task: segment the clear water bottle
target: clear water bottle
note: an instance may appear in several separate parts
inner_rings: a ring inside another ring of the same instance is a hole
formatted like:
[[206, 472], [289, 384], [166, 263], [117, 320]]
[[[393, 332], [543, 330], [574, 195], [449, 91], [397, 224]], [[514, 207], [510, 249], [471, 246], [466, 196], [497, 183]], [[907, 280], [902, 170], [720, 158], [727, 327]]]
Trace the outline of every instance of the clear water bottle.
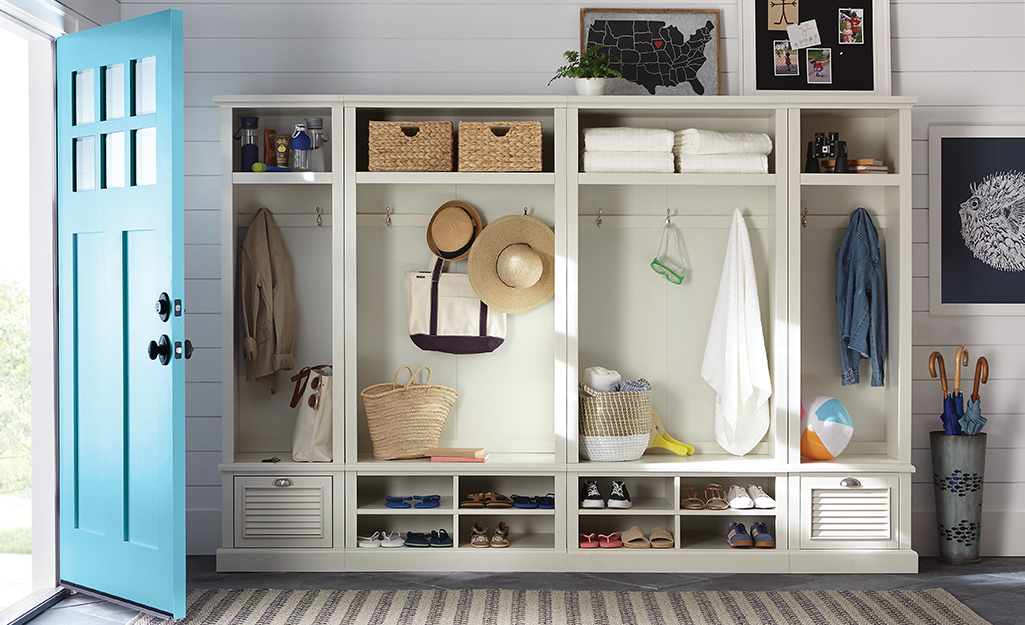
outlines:
[[235, 133], [234, 138], [241, 141], [240, 158], [240, 171], [247, 172], [251, 172], [253, 164], [259, 161], [259, 149], [257, 141], [258, 117], [241, 117], [241, 126]]
[[322, 172], [327, 171], [326, 164], [326, 155], [327, 149], [325, 144], [329, 139], [323, 128], [323, 118], [319, 117], [307, 117], [305, 120], [311, 143], [310, 170]]
[[291, 160], [291, 167], [293, 171], [310, 171], [311, 141], [310, 137], [306, 131], [306, 125], [303, 123], [297, 123], [290, 142]]

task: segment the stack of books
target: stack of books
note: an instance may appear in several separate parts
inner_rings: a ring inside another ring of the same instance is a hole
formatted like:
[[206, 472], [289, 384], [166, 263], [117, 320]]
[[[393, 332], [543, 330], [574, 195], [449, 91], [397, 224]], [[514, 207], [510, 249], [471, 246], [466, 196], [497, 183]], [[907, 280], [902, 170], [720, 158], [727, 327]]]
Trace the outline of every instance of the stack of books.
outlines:
[[483, 448], [433, 448], [426, 451], [425, 455], [429, 456], [432, 462], [484, 462], [488, 459], [488, 455]]
[[[849, 159], [848, 162], [850, 173], [889, 173], [889, 168], [885, 165], [881, 159]], [[826, 159], [822, 161], [822, 169], [824, 173], [834, 173], [835, 159]]]

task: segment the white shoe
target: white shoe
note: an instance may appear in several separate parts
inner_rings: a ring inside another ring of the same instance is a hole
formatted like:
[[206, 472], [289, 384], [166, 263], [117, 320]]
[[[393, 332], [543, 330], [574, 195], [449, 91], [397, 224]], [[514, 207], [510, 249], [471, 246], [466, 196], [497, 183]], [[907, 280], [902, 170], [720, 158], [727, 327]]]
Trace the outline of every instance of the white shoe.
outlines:
[[374, 534], [368, 537], [358, 537], [358, 547], [363, 548], [377, 548], [381, 546], [382, 542], [380, 538], [380, 532], [375, 532]]
[[745, 489], [738, 485], [731, 485], [727, 495], [727, 500], [731, 508], [736, 509], [750, 509], [754, 507], [754, 502]]
[[405, 542], [399, 531], [394, 531], [389, 533], [379, 532], [380, 540], [380, 546], [384, 548], [404, 547]]
[[767, 495], [761, 487], [756, 485], [748, 485], [747, 488], [748, 495], [753, 502], [755, 508], [762, 509], [771, 509], [776, 507], [776, 504], [773, 498]]

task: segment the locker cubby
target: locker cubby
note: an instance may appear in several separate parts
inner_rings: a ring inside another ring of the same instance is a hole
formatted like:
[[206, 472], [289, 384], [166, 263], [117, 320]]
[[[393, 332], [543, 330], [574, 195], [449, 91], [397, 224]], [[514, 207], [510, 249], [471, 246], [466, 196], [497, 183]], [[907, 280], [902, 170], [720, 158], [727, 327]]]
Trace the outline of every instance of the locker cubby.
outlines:
[[[543, 496], [551, 493], [555, 493], [556, 507], [560, 506], [560, 496], [556, 491], [554, 475], [462, 475], [458, 478], [458, 499], [461, 500], [469, 494], [487, 492], [499, 493], [510, 497], [514, 494], [528, 497]], [[497, 514], [513, 511], [518, 512], [553, 513], [550, 509], [524, 508], [486, 508], [482, 510], [493, 511]], [[468, 511], [481, 510], [480, 508], [460, 508], [461, 511]]]
[[424, 514], [420, 511], [410, 514], [400, 514], [407, 511], [397, 511], [397, 514], [363, 515], [357, 517], [353, 539], [352, 547], [357, 548], [356, 538], [362, 536], [369, 536], [378, 531], [386, 533], [397, 531], [405, 538], [407, 532], [419, 532], [429, 534], [433, 530], [445, 529], [455, 540], [454, 525], [452, 515]]
[[733, 551], [748, 551], [752, 552], [769, 551], [775, 551], [776, 548], [753, 548], [731, 547], [726, 540], [729, 525], [733, 522], [742, 523], [749, 532], [753, 522], [762, 522], [776, 541], [778, 547], [781, 541], [777, 531], [775, 516], [763, 515], [756, 516], [721, 515], [713, 516], [680, 516], [680, 530], [677, 544], [680, 548], [696, 550], [703, 549], [725, 549]]
[[686, 491], [687, 488], [694, 488], [696, 492], [695, 496], [703, 502], [707, 501], [706, 487], [711, 484], [719, 484], [728, 496], [730, 485], [738, 485], [745, 488], [749, 485], [756, 485], [762, 488], [766, 494], [776, 500], [779, 505], [776, 489], [776, 481], [774, 477], [764, 476], [725, 475], [723, 476], [704, 476], [700, 477], [688, 476], [681, 477], [680, 482], [679, 504], [681, 513], [688, 514], [749, 514], [756, 514], [776, 516], [775, 508], [740, 510], [730, 508], [726, 510], [714, 510], [706, 508], [698, 510], [690, 510], [683, 507], [683, 500], [689, 497]]
[[[669, 531], [674, 537], [674, 548], [680, 543], [677, 539], [678, 531], [676, 516], [672, 514], [640, 514], [636, 512], [620, 514], [603, 514], [599, 511], [593, 512], [589, 511], [578, 515], [578, 532], [571, 544], [579, 550], [580, 534], [610, 534], [614, 532], [621, 533], [635, 526], [640, 526], [646, 537], [650, 537], [651, 530], [656, 527], [661, 527]], [[637, 552], [637, 549], [622, 547], [623, 551]], [[668, 551], [668, 549], [648, 549], [653, 552]], [[617, 548], [607, 549], [602, 551], [611, 551]]]
[[[260, 148], [258, 162], [264, 162], [265, 149], [264, 138], [264, 130], [274, 129], [277, 134], [292, 134], [297, 123], [305, 123], [305, 117], [322, 117], [325, 133], [328, 138], [328, 149], [325, 154], [326, 172], [332, 172], [332, 162], [330, 144], [334, 137], [332, 111], [331, 107], [291, 107], [260, 106], [256, 107], [237, 108], [232, 111], [232, 132], [240, 127], [242, 117], [253, 116], [258, 117], [257, 144]], [[241, 172], [238, 145], [238, 141], [234, 141], [235, 148], [232, 158], [232, 172], [245, 174], [235, 180], [257, 179], [261, 174], [253, 172]], [[290, 174], [290, 172], [271, 172], [278, 174]], [[291, 174], [289, 178], [296, 178]]]
[[[416, 513], [445, 511], [450, 513], [456, 505], [453, 495], [453, 478], [446, 475], [423, 474], [419, 475], [366, 475], [356, 476], [356, 512], [360, 514], [379, 513], [384, 512], [390, 514], [407, 512]], [[415, 508], [417, 501], [409, 500], [410, 508], [390, 508], [386, 506], [386, 497], [411, 497], [415, 495], [439, 495], [441, 499], [437, 508]]]
[[[664, 512], [675, 510], [674, 497], [674, 478], [665, 476], [625, 477], [626, 478], [592, 476], [581, 475], [578, 479], [577, 490], [578, 494], [577, 503], [580, 514], [588, 514], [602, 510], [608, 513]], [[631, 508], [621, 509], [607, 507], [607, 503], [612, 491], [612, 480], [623, 480], [631, 498]], [[606, 508], [582, 508], [585, 482], [596, 481], [600, 492], [606, 503]]]

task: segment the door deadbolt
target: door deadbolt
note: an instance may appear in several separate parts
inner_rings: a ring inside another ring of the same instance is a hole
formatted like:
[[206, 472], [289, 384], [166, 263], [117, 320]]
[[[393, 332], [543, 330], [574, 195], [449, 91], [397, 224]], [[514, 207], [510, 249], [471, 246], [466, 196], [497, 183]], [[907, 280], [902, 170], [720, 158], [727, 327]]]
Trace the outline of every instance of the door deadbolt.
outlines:
[[165, 291], [159, 295], [155, 308], [158, 315], [162, 322], [168, 321], [171, 311], [171, 302], [169, 296]]

